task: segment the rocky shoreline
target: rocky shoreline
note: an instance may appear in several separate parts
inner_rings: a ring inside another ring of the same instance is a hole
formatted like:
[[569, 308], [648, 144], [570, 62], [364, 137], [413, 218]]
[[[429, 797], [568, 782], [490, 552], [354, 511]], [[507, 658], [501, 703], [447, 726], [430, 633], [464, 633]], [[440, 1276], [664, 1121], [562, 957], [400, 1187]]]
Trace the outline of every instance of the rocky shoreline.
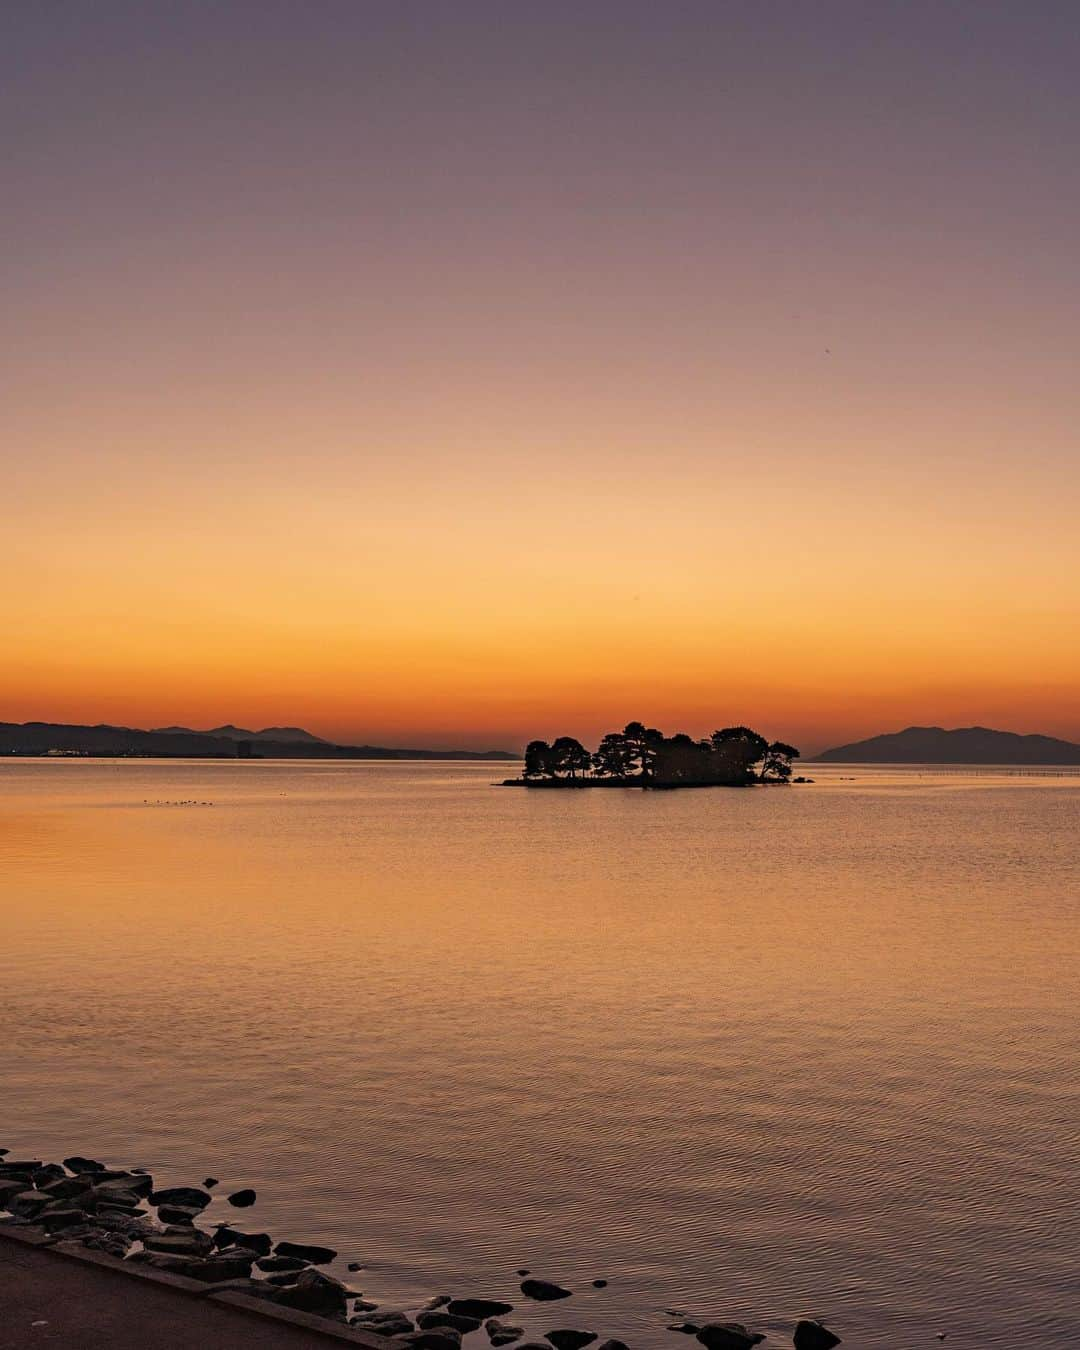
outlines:
[[[201, 1186], [157, 1187], [145, 1168], [115, 1169], [95, 1159], [73, 1154], [58, 1163], [35, 1159], [12, 1159], [0, 1148], [0, 1225], [31, 1229], [62, 1250], [88, 1249], [203, 1283], [216, 1292], [236, 1292], [392, 1339], [404, 1350], [462, 1350], [463, 1338], [482, 1330], [491, 1347], [515, 1346], [516, 1350], [630, 1350], [622, 1340], [602, 1339], [598, 1331], [558, 1326], [544, 1333], [544, 1342], [526, 1340], [524, 1328], [507, 1319], [515, 1304], [488, 1298], [439, 1294], [413, 1312], [382, 1308], [321, 1268], [337, 1260], [339, 1252], [327, 1247], [278, 1239], [220, 1222], [208, 1229], [199, 1226], [217, 1180], [207, 1176]], [[735, 1322], [678, 1323], [667, 1330], [693, 1337], [707, 1350], [749, 1350], [766, 1337]], [[534, 1304], [563, 1303], [574, 1291], [519, 1269], [521, 1300]], [[841, 1339], [819, 1322], [805, 1319], [795, 1324], [792, 1341], [797, 1350], [831, 1350]], [[238, 1210], [250, 1208], [258, 1198], [253, 1188], [229, 1193], [227, 1202]], [[352, 1261], [347, 1269], [358, 1272], [360, 1265]]]

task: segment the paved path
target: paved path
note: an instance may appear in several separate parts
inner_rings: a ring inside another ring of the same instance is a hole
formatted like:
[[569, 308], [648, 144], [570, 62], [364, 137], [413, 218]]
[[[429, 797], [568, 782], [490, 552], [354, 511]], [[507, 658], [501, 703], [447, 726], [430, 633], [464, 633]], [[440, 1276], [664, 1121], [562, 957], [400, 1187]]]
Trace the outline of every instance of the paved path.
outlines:
[[[8, 1239], [0, 1241], [0, 1350], [22, 1350], [26, 1347], [50, 1347], [54, 1350], [170, 1350], [174, 1347], [243, 1350], [330, 1350], [344, 1342], [336, 1336], [254, 1313], [129, 1274]], [[378, 1338], [369, 1338], [372, 1346], [387, 1345]]]

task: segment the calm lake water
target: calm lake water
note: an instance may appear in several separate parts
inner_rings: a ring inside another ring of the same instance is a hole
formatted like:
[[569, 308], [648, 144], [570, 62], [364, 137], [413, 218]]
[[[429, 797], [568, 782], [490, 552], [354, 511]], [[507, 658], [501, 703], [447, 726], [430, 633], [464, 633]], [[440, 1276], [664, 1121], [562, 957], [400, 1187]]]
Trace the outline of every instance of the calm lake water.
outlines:
[[750, 791], [539, 793], [494, 789], [492, 765], [26, 761], [0, 764], [0, 1006], [5, 1048], [0, 1086], [0, 1145], [46, 1158], [75, 1151], [152, 1169], [163, 1185], [220, 1176], [223, 1191], [254, 1184], [260, 1196], [245, 1225], [331, 1245], [368, 1268], [350, 1280], [383, 1305], [411, 1308], [437, 1292], [515, 1297], [518, 1266], [576, 1289], [572, 1301], [518, 1307], [530, 1332], [577, 1325], [642, 1346], [685, 1350], [663, 1309], [751, 1324], [782, 1344], [799, 1314], [826, 1318], [852, 1347], [959, 1346], [1078, 1346], [1077, 1235], [1080, 776], [815, 767], [813, 787]]

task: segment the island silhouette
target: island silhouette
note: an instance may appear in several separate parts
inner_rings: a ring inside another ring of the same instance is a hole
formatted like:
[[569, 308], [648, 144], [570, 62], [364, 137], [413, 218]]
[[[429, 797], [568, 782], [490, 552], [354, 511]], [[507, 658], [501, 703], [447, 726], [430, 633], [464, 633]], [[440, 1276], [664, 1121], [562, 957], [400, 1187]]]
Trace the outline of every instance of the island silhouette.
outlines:
[[561, 736], [551, 742], [532, 740], [525, 749], [523, 776], [506, 780], [503, 785], [539, 788], [631, 787], [663, 789], [715, 786], [744, 787], [757, 783], [784, 784], [791, 780], [793, 760], [799, 757], [799, 749], [779, 741], [771, 741], [747, 726], [733, 726], [714, 731], [709, 738], [696, 740], [684, 732], [669, 737], [659, 730], [633, 720], [620, 731], [605, 734], [593, 752], [572, 736]]

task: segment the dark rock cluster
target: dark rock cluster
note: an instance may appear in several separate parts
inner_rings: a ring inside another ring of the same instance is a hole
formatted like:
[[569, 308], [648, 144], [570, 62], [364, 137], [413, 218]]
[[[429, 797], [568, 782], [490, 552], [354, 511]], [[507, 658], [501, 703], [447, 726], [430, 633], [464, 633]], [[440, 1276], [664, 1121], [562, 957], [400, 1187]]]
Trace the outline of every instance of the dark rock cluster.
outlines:
[[[356, 1294], [335, 1278], [314, 1268], [335, 1260], [338, 1253], [321, 1246], [275, 1241], [265, 1232], [247, 1232], [221, 1222], [210, 1231], [197, 1225], [212, 1198], [206, 1189], [186, 1186], [155, 1188], [153, 1177], [143, 1169], [115, 1170], [95, 1160], [73, 1154], [59, 1165], [37, 1159], [13, 1160], [0, 1150], [0, 1210], [9, 1213], [8, 1223], [32, 1225], [43, 1230], [59, 1246], [77, 1245], [212, 1285], [223, 1286], [283, 1305], [347, 1321]], [[247, 1189], [227, 1197], [239, 1209], [255, 1204], [256, 1191]], [[216, 1179], [207, 1178], [206, 1186], [216, 1185]]]
[[[561, 1326], [544, 1333], [544, 1343], [524, 1340], [525, 1328], [505, 1320], [515, 1305], [498, 1299], [438, 1295], [412, 1316], [401, 1311], [381, 1309], [319, 1267], [335, 1262], [339, 1253], [325, 1246], [274, 1240], [266, 1232], [248, 1232], [222, 1222], [208, 1230], [197, 1225], [212, 1198], [207, 1189], [185, 1186], [158, 1188], [145, 1168], [115, 1169], [76, 1154], [58, 1164], [36, 1159], [12, 1159], [0, 1148], [0, 1223], [31, 1226], [60, 1248], [91, 1248], [122, 1259], [358, 1327], [401, 1342], [401, 1350], [461, 1350], [463, 1337], [483, 1330], [493, 1350], [512, 1345], [518, 1350], [629, 1350], [623, 1342], [611, 1339], [600, 1342], [597, 1331]], [[683, 1321], [668, 1329], [694, 1336], [706, 1350], [750, 1350], [766, 1338], [737, 1323]], [[792, 1341], [797, 1350], [832, 1350], [841, 1340], [819, 1321], [799, 1320]], [[523, 1268], [520, 1289], [524, 1298], [541, 1304], [571, 1298], [573, 1291], [550, 1281], [534, 1278]], [[235, 1208], [249, 1208], [256, 1202], [256, 1191], [247, 1188], [226, 1197]], [[591, 1287], [603, 1289], [608, 1281], [597, 1278]], [[357, 1262], [349, 1262], [350, 1272], [364, 1268]], [[212, 1188], [218, 1181], [208, 1177], [203, 1186]]]

